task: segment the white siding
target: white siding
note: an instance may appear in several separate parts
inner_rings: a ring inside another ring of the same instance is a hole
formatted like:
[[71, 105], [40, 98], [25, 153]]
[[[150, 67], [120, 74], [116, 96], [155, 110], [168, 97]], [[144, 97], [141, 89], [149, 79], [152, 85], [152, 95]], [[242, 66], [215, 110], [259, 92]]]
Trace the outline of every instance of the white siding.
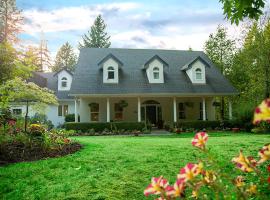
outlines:
[[[149, 83], [164, 83], [164, 67], [162, 63], [157, 59], [156, 59], [152, 61], [149, 65], [146, 71]], [[156, 67], [160, 68], [159, 69], [159, 79], [154, 79], [153, 73], [153, 69]]]
[[[186, 72], [190, 79], [192, 83], [205, 84], [206, 82], [205, 69], [205, 65], [199, 60], [198, 60], [194, 63], [193, 63], [192, 67], [186, 71]], [[202, 78], [203, 79], [199, 80], [196, 79], [196, 75], [195, 70], [197, 69], [201, 69], [202, 73]]]
[[[117, 62], [111, 58], [109, 59], [105, 62], [104, 61], [103, 68], [103, 82], [106, 83], [118, 83], [119, 81], [118, 75], [119, 67], [119, 66]], [[114, 75], [114, 79], [108, 79], [108, 69], [111, 65], [113, 67], [115, 71]]]
[[[72, 76], [65, 70], [62, 71], [57, 74], [58, 80], [58, 90], [61, 91], [69, 91], [72, 83]], [[61, 82], [62, 78], [67, 78], [67, 87], [62, 87], [62, 83], [61, 85], [62, 81]]]

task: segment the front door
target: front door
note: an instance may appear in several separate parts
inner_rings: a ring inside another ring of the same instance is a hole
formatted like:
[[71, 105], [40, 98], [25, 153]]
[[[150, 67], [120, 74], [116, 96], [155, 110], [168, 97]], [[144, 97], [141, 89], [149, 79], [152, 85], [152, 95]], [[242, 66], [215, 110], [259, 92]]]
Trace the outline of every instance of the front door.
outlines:
[[156, 119], [156, 115], [157, 117], [156, 112], [156, 106], [146, 106], [146, 116], [147, 122], [148, 120], [151, 124], [155, 124], [155, 126], [157, 122]]

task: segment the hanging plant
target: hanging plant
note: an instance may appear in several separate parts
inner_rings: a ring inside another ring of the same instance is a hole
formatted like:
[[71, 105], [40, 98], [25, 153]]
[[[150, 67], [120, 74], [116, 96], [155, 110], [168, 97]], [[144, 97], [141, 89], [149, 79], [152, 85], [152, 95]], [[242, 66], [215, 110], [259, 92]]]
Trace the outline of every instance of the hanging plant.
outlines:
[[212, 105], [217, 107], [222, 105], [221, 104], [221, 103], [216, 101], [215, 102], [214, 101]]
[[127, 101], [123, 100], [120, 100], [122, 101], [118, 101], [120, 102], [118, 103], [121, 108], [124, 108], [128, 106], [128, 105]]

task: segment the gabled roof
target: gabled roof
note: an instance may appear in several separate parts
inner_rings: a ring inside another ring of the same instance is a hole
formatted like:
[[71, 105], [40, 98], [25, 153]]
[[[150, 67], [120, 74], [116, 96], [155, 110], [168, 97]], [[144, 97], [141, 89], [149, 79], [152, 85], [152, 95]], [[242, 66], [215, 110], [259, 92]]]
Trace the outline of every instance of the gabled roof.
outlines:
[[97, 65], [101, 65], [109, 59], [111, 58], [115, 61], [121, 66], [123, 66], [123, 63], [115, 56], [111, 53], [109, 54], [100, 61]]
[[149, 64], [153, 61], [157, 59], [159, 61], [165, 65], [165, 66], [169, 66], [168, 65], [162, 58], [159, 57], [161, 56], [155, 55], [144, 64], [144, 68], [148, 68]]
[[[161, 94], [176, 95], [186, 95], [190, 94], [199, 96], [205, 94], [219, 95], [230, 94], [237, 94], [236, 90], [230, 83], [214, 65], [207, 56], [201, 51], [162, 50], [152, 49], [128, 49], [106, 48], [81, 48], [79, 59], [74, 74], [70, 92], [70, 95], [108, 95], [112, 94], [119, 95], [136, 95], [140, 94], [151, 95]], [[109, 84], [103, 83], [103, 71], [99, 69], [98, 65], [103, 58], [111, 54], [112, 54], [120, 60], [124, 64], [123, 68], [119, 72], [119, 84]], [[164, 73], [164, 84], [153, 84], [149, 83], [146, 72], [142, 68], [149, 60], [151, 58], [156, 55], [157, 55], [168, 64], [168, 68]], [[206, 79], [206, 84], [192, 84], [185, 71], [179, 70], [179, 67], [187, 64], [195, 60], [199, 55], [210, 67], [205, 67]]]
[[204, 59], [199, 56], [194, 59], [190, 61], [182, 67], [181, 66], [181, 70], [185, 71], [191, 68], [194, 63], [199, 60], [206, 66], [210, 67], [210, 66]]
[[65, 67], [66, 68], [63, 68], [54, 74], [54, 76], [58, 75], [60, 72], [64, 71], [68, 72], [72, 77], [73, 75], [73, 73]]

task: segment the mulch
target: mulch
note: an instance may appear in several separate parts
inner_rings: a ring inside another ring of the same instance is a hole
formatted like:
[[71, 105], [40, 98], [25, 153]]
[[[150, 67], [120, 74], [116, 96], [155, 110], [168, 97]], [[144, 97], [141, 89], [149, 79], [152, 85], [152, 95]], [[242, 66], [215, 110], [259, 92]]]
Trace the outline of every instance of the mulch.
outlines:
[[29, 146], [30, 145], [27, 146], [23, 143], [15, 141], [15, 142], [2, 143], [0, 146], [0, 166], [1, 166], [13, 163], [28, 161], [34, 161], [48, 158], [59, 157], [74, 153], [81, 149], [82, 145], [78, 143], [74, 142], [68, 144], [64, 144], [58, 147], [51, 149], [47, 149], [43, 147], [39, 144], [34, 143], [33, 145]]

